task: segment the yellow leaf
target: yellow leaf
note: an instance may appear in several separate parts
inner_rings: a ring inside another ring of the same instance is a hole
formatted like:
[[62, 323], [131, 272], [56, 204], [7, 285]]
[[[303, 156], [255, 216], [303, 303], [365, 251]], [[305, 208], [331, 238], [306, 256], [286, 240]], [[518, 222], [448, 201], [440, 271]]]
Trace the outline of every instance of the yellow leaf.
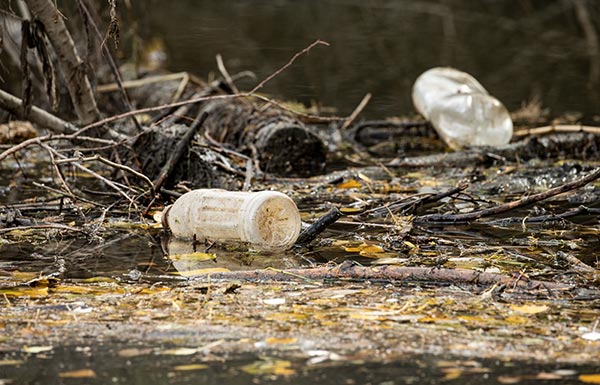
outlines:
[[578, 379], [583, 382], [586, 383], [596, 384], [600, 384], [600, 373], [595, 373], [597, 374], [583, 374], [578, 376]]
[[281, 344], [293, 344], [297, 342], [297, 338], [282, 338], [270, 337], [265, 339], [265, 342], [270, 345]]
[[86, 283], [117, 283], [116, 279], [108, 277], [100, 276], [95, 276], [97, 277], [93, 277], [82, 279], [81, 282]]
[[444, 381], [449, 381], [457, 379], [463, 374], [463, 369], [458, 367], [454, 367], [456, 368], [447, 368], [443, 371], [445, 374], [443, 380]]
[[96, 377], [96, 373], [91, 369], [79, 369], [81, 370], [76, 370], [72, 371], [64, 372], [59, 373], [59, 377], [62, 378], [94, 378]]
[[131, 348], [127, 348], [121, 350], [117, 353], [119, 357], [135, 357], [152, 353], [152, 349], [147, 348], [145, 349]]
[[192, 355], [197, 353], [199, 349], [191, 348], [177, 348], [173, 349], [168, 349], [161, 352], [160, 353], [160, 354], [165, 355], [172, 355], [177, 356]]
[[216, 258], [217, 257], [215, 254], [199, 252], [193, 252], [195, 253], [191, 253], [177, 254], [169, 255], [169, 258], [172, 260], [198, 261], [203, 261], [212, 260]]
[[364, 247], [363, 247], [361, 251], [360, 252], [361, 255], [365, 254], [380, 253], [384, 252], [384, 249], [381, 247], [377, 245], [368, 245]]
[[362, 184], [356, 180], [354, 179], [348, 179], [350, 180], [341, 183], [336, 186], [337, 188], [342, 189], [362, 188]]
[[147, 288], [144, 288], [137, 292], [135, 293], [138, 294], [147, 294], [145, 295], [155, 294], [163, 292], [170, 291], [171, 289], [167, 287], [151, 287]]
[[20, 297], [24, 296], [35, 297], [44, 297], [48, 295], [48, 287], [17, 287], [13, 288], [5, 289], [0, 289], [0, 295], [5, 295], [8, 297]]
[[208, 368], [208, 365], [202, 364], [189, 364], [185, 365], [179, 365], [174, 367], [174, 370], [179, 371], [183, 371], [202, 370]]
[[41, 353], [50, 351], [54, 348], [51, 346], [34, 346], [28, 347], [30, 346], [26, 346], [22, 348], [22, 352], [33, 354]]
[[384, 249], [381, 247], [377, 245], [368, 244], [366, 243], [362, 243], [362, 244], [355, 246], [348, 246], [343, 249], [347, 252], [354, 253], [360, 253], [361, 255], [365, 255], [379, 253], [383, 253]]
[[339, 209], [342, 213], [347, 214], [354, 214], [362, 212], [365, 209], [362, 207], [343, 207]]
[[12, 271], [11, 274], [12, 278], [18, 280], [32, 280], [36, 278], [37, 278], [38, 274], [34, 272], [30, 272]]
[[21, 360], [0, 360], [0, 366], [10, 366], [19, 365], [25, 362]]
[[528, 314], [536, 314], [544, 312], [548, 310], [550, 308], [546, 305], [524, 304], [522, 305], [510, 305], [510, 308], [515, 311]]
[[287, 376], [295, 374], [295, 371], [291, 367], [291, 362], [286, 360], [269, 360], [265, 361], [261, 360], [248, 365], [243, 366], [241, 370], [247, 373], [254, 375], [268, 375], [270, 374]]

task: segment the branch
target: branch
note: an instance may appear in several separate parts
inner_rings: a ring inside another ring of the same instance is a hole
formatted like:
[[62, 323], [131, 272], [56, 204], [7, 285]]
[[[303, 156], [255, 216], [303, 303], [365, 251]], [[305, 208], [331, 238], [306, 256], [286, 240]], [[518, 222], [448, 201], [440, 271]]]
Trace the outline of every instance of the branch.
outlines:
[[372, 280], [463, 284], [469, 284], [485, 286], [495, 285], [505, 285], [510, 289], [517, 289], [530, 292], [540, 290], [547, 294], [549, 290], [566, 291], [574, 289], [574, 285], [528, 279], [523, 277], [514, 278], [504, 274], [480, 272], [476, 270], [423, 267], [407, 267], [390, 265], [374, 267], [368, 267], [357, 265], [350, 261], [346, 261], [340, 265], [332, 267], [328, 266], [305, 269], [236, 271], [212, 274], [210, 276], [198, 277], [193, 280], [197, 281], [208, 280], [212, 281], [219, 280], [241, 280], [253, 282], [276, 281], [290, 281], [294, 278], [309, 280], [329, 280], [334, 279]]
[[77, 115], [82, 124], [87, 124], [97, 120], [100, 115], [93, 92], [85, 71], [85, 65], [78, 54], [73, 40], [58, 10], [51, 0], [25, 0], [31, 12], [35, 16], [43, 23], [50, 41], [57, 55], [60, 68], [66, 80], [68, 90]]
[[[73, 133], [79, 128], [49, 113], [44, 110], [34, 106], [33, 105], [26, 117], [25, 115], [22, 118], [30, 121], [42, 127], [48, 128], [51, 131], [58, 134]], [[21, 116], [22, 112], [22, 100], [0, 89], [0, 107], [8, 111], [17, 116]]]
[[527, 197], [500, 205], [484, 209], [462, 214], [434, 214], [426, 215], [415, 218], [414, 223], [424, 224], [425, 223], [448, 223], [467, 222], [479, 219], [483, 217], [499, 214], [505, 212], [541, 201], [546, 199], [584, 186], [600, 177], [600, 168], [597, 168], [585, 177], [559, 186], [540, 193], [531, 195]]

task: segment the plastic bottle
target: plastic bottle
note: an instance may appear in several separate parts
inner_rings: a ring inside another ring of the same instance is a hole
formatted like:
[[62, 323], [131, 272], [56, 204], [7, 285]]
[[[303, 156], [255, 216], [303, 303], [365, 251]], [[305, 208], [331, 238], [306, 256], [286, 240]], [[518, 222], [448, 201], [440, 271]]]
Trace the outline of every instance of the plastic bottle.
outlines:
[[449, 67], [436, 67], [425, 72], [418, 77], [413, 87], [412, 95], [413, 103], [418, 112], [428, 119], [445, 142], [454, 149], [471, 146], [499, 146], [506, 145], [512, 137], [513, 127], [512, 121], [506, 108], [497, 99], [490, 95], [478, 81], [467, 73]]
[[201, 189], [186, 193], [163, 211], [163, 226], [171, 231], [173, 235], [179, 238], [191, 239], [195, 236], [199, 240], [207, 240], [223, 242], [240, 242], [249, 243], [252, 248], [260, 250], [278, 251], [287, 249], [293, 246], [297, 239], [301, 229], [301, 221], [299, 212], [294, 202], [287, 196], [279, 192], [270, 191], [254, 192], [235, 192], [218, 189]]

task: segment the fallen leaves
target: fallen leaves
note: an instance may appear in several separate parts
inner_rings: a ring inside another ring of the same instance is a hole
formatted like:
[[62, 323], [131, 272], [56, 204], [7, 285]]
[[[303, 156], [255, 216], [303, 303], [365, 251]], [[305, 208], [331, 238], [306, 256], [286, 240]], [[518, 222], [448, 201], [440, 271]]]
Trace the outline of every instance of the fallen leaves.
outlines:
[[578, 376], [578, 378], [581, 382], [593, 384], [600, 384], [600, 373], [595, 373], [597, 374], [582, 374]]
[[513, 305], [515, 304], [509, 305], [511, 309], [517, 312], [528, 314], [536, 314], [545, 312], [549, 310], [549, 307], [546, 305], [541, 305], [530, 303], [525, 303], [527, 304], [517, 305]]
[[94, 370], [90, 369], [81, 369], [77, 370], [70, 371], [64, 372], [62, 372], [58, 374], [60, 378], [95, 378], [96, 374]]

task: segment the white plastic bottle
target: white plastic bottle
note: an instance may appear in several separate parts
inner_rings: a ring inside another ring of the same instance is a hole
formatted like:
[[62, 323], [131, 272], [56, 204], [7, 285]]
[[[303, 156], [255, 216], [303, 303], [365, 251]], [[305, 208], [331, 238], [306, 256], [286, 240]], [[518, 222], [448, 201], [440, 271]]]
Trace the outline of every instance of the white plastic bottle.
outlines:
[[299, 212], [293, 200], [283, 193], [271, 191], [253, 192], [235, 192], [218, 189], [199, 189], [187, 193], [182, 196], [164, 210], [162, 222], [164, 227], [171, 230], [172, 234], [178, 238], [191, 239], [195, 236], [199, 240], [206, 240], [224, 242], [239, 242], [248, 243], [253, 249], [275, 251], [288, 249], [293, 246], [299, 235], [301, 227], [301, 221]]
[[429, 70], [420, 75], [415, 82], [412, 93], [413, 103], [418, 112], [428, 119], [445, 142], [454, 149], [471, 146], [500, 146], [505, 145], [511, 140], [513, 129], [513, 124], [507, 109], [497, 99], [490, 95], [478, 81], [467, 73], [449, 67], [437, 67]]

